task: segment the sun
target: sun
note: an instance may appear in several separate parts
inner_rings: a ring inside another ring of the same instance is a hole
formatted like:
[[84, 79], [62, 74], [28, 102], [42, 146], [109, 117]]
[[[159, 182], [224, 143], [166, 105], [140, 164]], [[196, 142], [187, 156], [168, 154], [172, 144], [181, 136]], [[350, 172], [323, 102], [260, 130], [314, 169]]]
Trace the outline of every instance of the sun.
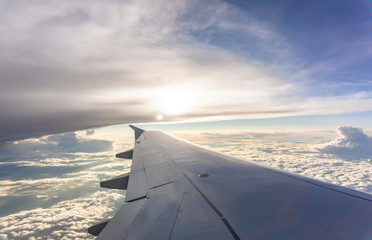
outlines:
[[168, 116], [175, 116], [187, 113], [187, 112], [191, 111], [193, 103], [193, 99], [191, 91], [190, 91], [186, 89], [178, 88], [169, 88], [164, 91], [162, 95], [162, 109], [164, 113]]

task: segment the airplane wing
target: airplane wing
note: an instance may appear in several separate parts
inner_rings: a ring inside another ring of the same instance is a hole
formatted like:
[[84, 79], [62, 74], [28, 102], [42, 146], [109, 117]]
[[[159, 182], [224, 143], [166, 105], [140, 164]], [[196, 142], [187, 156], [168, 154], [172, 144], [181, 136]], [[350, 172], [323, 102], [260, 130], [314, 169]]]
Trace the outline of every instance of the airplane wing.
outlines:
[[134, 149], [118, 154], [117, 157], [132, 158], [131, 172], [100, 184], [104, 187], [126, 189], [125, 203], [112, 218], [91, 227], [88, 231], [102, 239], [118, 240], [127, 239], [263, 239], [302, 239], [353, 240], [357, 239], [372, 240], [372, 195], [268, 167], [213, 151], [162, 132], [144, 130], [131, 126], [135, 132], [135, 144]]

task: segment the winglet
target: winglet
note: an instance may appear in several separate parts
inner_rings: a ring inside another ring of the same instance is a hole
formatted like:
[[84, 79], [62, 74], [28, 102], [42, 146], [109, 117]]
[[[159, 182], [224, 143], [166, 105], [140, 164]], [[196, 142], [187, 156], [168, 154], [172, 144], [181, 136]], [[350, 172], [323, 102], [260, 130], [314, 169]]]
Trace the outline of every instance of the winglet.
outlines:
[[142, 129], [134, 126], [133, 125], [129, 125], [129, 127], [131, 127], [135, 132], [135, 140], [137, 140], [145, 130]]

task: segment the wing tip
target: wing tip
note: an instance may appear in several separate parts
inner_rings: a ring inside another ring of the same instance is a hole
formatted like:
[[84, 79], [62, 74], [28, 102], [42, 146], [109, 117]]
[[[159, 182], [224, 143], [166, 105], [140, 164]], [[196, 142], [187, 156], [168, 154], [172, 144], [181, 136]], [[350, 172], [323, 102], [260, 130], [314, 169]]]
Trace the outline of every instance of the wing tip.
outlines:
[[145, 130], [130, 124], [129, 127], [131, 128], [135, 131], [143, 131], [141, 132], [145, 131]]
[[145, 133], [145, 130], [137, 127], [133, 125], [129, 125], [129, 127], [133, 129], [135, 133], [135, 139], [137, 140], [144, 131]]

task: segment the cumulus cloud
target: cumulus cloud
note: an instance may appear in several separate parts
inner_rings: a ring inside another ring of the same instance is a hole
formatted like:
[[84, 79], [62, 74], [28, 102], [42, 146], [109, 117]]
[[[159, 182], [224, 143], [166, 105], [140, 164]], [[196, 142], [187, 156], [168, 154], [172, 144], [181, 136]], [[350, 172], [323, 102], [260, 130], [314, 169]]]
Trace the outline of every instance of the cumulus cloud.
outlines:
[[216, 150], [230, 154], [265, 165], [295, 173], [320, 180], [348, 187], [365, 192], [372, 193], [372, 164], [368, 161], [350, 161], [338, 155], [329, 154], [325, 154], [317, 149], [320, 144], [327, 142], [334, 137], [334, 132], [328, 131], [308, 131], [285, 131], [241, 132], [241, 131], [198, 134], [179, 134], [179, 136], [189, 140]]
[[368, 136], [363, 132], [362, 128], [350, 126], [342, 126], [337, 129], [341, 137], [335, 140], [328, 143], [323, 147], [318, 149], [320, 152], [336, 155], [336, 156], [351, 160], [358, 160], [363, 158], [368, 159], [372, 159], [372, 138]]
[[[9, 163], [19, 167], [8, 169], [9, 175], [0, 174], [0, 239], [83, 239], [94, 238], [85, 231], [90, 226], [113, 215], [123, 203], [125, 192], [116, 190], [100, 189], [99, 182], [129, 171], [131, 161], [113, 158], [115, 153], [134, 145], [132, 136], [124, 141], [120, 135], [120, 141], [115, 138], [111, 139], [112, 149], [94, 153], [78, 151], [71, 145], [91, 140], [90, 136], [87, 140], [83, 134], [73, 133], [61, 134], [34, 139], [19, 141], [11, 145], [13, 153], [20, 152], [25, 152], [1, 163], [0, 172]], [[330, 140], [330, 132], [245, 132], [183, 133], [177, 135], [209, 147], [266, 165], [286, 170], [322, 180], [372, 193], [372, 170], [370, 162], [366, 161], [355, 162], [342, 159], [330, 154], [324, 154], [314, 150], [312, 146]], [[36, 159], [26, 158], [28, 150]], [[35, 154], [42, 150], [44, 154]], [[68, 149], [72, 152], [61, 152]], [[47, 165], [55, 165], [52, 169]]]
[[122, 137], [117, 144], [115, 138], [105, 139], [94, 139], [90, 136], [86, 137], [84, 132], [51, 135], [32, 139], [3, 143], [0, 147], [0, 210], [0, 226], [1, 230], [0, 239], [83, 239], [94, 238], [87, 233], [87, 227], [113, 215], [116, 210], [123, 204], [124, 191], [107, 190], [99, 187], [99, 182], [120, 175], [129, 170], [131, 161], [125, 161], [114, 157], [114, 153], [121, 151], [128, 145], [133, 146], [132, 137], [126, 142]]
[[4, 217], [0, 217], [0, 226], [2, 230], [0, 239], [95, 239], [86, 232], [88, 227], [113, 215], [114, 211], [120, 206], [118, 200], [123, 199], [123, 195], [116, 192], [109, 192], [101, 191], [95, 193], [91, 196], [62, 201], [48, 208], [37, 208], [30, 210], [21, 211]]

